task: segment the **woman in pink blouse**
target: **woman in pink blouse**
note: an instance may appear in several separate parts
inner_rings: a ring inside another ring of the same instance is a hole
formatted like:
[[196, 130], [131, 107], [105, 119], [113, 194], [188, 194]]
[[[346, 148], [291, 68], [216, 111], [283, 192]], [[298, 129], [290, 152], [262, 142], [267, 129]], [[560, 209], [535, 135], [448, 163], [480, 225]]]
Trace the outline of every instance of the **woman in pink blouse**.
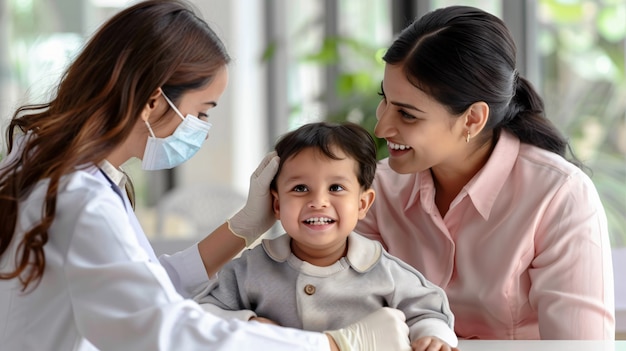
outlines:
[[594, 185], [576, 161], [566, 161], [567, 141], [544, 115], [542, 100], [528, 81], [519, 75], [515, 66], [516, 48], [508, 29], [500, 19], [477, 8], [455, 6], [436, 10], [424, 16], [403, 31], [384, 56], [386, 64], [381, 90], [382, 99], [377, 110], [376, 136], [386, 139], [390, 156], [379, 164], [374, 186], [378, 196], [366, 218], [359, 223], [357, 231], [384, 244], [387, 249], [419, 270], [430, 280], [445, 289], [456, 318], [456, 333], [462, 338], [501, 339], [614, 339], [614, 312], [613, 279], [606, 216]]

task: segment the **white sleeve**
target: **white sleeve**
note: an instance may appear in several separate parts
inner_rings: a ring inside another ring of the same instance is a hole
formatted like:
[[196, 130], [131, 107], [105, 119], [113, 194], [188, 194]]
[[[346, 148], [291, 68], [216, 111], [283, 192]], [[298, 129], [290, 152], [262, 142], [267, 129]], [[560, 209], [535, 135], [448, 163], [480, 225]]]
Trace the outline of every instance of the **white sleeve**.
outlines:
[[118, 197], [99, 193], [86, 200], [83, 206], [76, 206], [71, 218], [64, 219], [75, 224], [67, 231], [68, 243], [64, 265], [65, 279], [69, 290], [75, 322], [82, 336], [100, 350], [190, 350], [243, 350], [247, 349], [282, 350], [329, 350], [328, 339], [324, 334], [284, 328], [264, 324], [222, 319], [204, 311], [196, 302], [182, 297], [176, 290], [164, 268], [159, 263], [151, 262], [138, 243], [126, 213]]
[[215, 305], [208, 303], [200, 303], [200, 306], [207, 312], [225, 319], [237, 319], [243, 321], [248, 321], [252, 318], [258, 316], [255, 312], [251, 310], [226, 310], [219, 307]]
[[415, 340], [421, 337], [428, 336], [435, 336], [442, 340], [452, 347], [458, 347], [458, 339], [455, 333], [448, 325], [445, 321], [433, 318], [426, 318], [428, 319], [423, 319], [413, 324], [410, 328], [410, 340]]
[[171, 255], [165, 254], [160, 256], [159, 260], [161, 264], [165, 269], [172, 282], [180, 294], [187, 298], [197, 295], [206, 285], [208, 280], [216, 279], [216, 276], [210, 278], [208, 277], [198, 249], [197, 244], [195, 244], [186, 249]]

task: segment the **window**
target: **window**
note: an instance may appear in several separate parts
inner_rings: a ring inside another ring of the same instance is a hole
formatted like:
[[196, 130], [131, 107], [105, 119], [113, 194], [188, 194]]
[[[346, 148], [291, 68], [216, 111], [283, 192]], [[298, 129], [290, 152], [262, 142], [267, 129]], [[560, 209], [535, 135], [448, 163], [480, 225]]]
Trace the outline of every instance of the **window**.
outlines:
[[[419, 7], [426, 3], [426, 10], [453, 5], [477, 6], [503, 18], [515, 38], [518, 49], [518, 68], [538, 89], [545, 101], [547, 115], [570, 140], [574, 153], [591, 170], [590, 175], [603, 201], [608, 219], [612, 245], [616, 247], [626, 246], [626, 132], [626, 57], [626, 0], [550, 0], [510, 2], [498, 0], [433, 0], [395, 2], [414, 7], [419, 16], [425, 11]], [[306, 0], [293, 1], [294, 17], [317, 25], [316, 38], [301, 35], [312, 31], [295, 31], [286, 41], [295, 45], [308, 43], [297, 48], [305, 53], [289, 59], [288, 88], [290, 116], [287, 124], [282, 127], [284, 131], [312, 119], [349, 119], [363, 124], [372, 131], [375, 121], [376, 95], [383, 67], [377, 59], [393, 38], [391, 18], [393, 9], [376, 1], [335, 1], [335, 6], [325, 9], [325, 21], [317, 20], [323, 8], [316, 11], [299, 11]], [[410, 16], [404, 14], [395, 17], [405, 21]]]
[[[606, 208], [613, 246], [626, 246], [626, 102], [625, 46], [626, 28], [626, 0], [546, 0], [517, 2], [496, 0], [465, 0], [400, 1], [358, 0], [318, 1], [300, 0], [258, 2], [266, 13], [258, 22], [264, 22], [269, 36], [268, 43], [260, 44], [266, 50], [265, 64], [250, 68], [250, 61], [259, 60], [263, 49], [244, 60], [241, 46], [250, 47], [250, 41], [237, 42], [238, 37], [250, 37], [251, 18], [258, 18], [258, 10], [213, 0], [193, 0], [206, 14], [231, 12], [230, 19], [244, 18], [239, 25], [220, 24], [217, 28], [235, 58], [231, 83], [226, 95], [227, 102], [221, 106], [210, 144], [203, 152], [219, 153], [206, 156], [220, 171], [206, 172], [206, 165], [195, 162], [181, 173], [182, 180], [140, 171], [139, 162], [130, 162], [126, 168], [134, 181], [138, 194], [139, 213], [148, 213], [143, 225], [152, 227], [151, 209], [171, 181], [175, 187], [193, 175], [205, 182], [229, 184], [243, 191], [247, 190], [247, 180], [258, 159], [241, 155], [251, 153], [240, 146], [238, 140], [249, 140], [249, 134], [266, 134], [269, 147], [280, 134], [311, 120], [348, 118], [373, 131], [379, 86], [383, 71], [380, 56], [393, 38], [399, 19], [407, 21], [429, 9], [456, 4], [478, 6], [504, 18], [514, 34], [528, 78], [535, 83], [545, 99], [547, 114], [570, 139], [577, 156], [588, 165]], [[59, 2], [39, 0], [0, 0], [0, 5], [7, 10], [2, 12], [0, 47], [0, 123], [5, 126], [15, 107], [21, 103], [42, 101], [85, 39], [101, 22], [132, 1], [75, 0]], [[235, 109], [244, 94], [249, 94], [250, 75], [267, 67], [268, 84], [253, 90], [258, 99], [245, 112]], [[415, 11], [397, 16], [397, 4], [415, 7]], [[532, 10], [520, 15], [512, 6], [527, 7], [533, 4]], [[266, 122], [251, 125], [250, 110], [257, 114], [254, 119]], [[224, 153], [225, 148], [239, 150], [233, 153]]]
[[541, 62], [541, 78], [540, 85], [546, 104], [546, 113], [570, 139], [576, 155], [592, 170], [591, 177], [599, 192], [607, 214], [612, 243], [616, 247], [626, 246], [626, 154], [626, 75], [625, 71], [626, 57], [626, 0], [605, 1], [575, 0], [568, 1], [540, 0], [537, 17], [539, 28], [537, 44]]

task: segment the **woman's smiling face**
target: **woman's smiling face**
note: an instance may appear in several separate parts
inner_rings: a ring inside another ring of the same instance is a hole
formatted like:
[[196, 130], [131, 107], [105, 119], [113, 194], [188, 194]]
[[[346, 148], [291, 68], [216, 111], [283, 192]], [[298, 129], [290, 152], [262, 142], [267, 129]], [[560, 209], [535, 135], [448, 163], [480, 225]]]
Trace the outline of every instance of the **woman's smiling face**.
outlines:
[[452, 164], [456, 162], [462, 162], [465, 156], [466, 142], [464, 137], [467, 133], [464, 128], [464, 118], [458, 118], [450, 113], [445, 106], [409, 82], [401, 65], [386, 64], [382, 86], [382, 92], [383, 97], [377, 109], [376, 114], [378, 120], [375, 130], [376, 137], [387, 139], [389, 155], [389, 166], [400, 174], [415, 173], [440, 165]]

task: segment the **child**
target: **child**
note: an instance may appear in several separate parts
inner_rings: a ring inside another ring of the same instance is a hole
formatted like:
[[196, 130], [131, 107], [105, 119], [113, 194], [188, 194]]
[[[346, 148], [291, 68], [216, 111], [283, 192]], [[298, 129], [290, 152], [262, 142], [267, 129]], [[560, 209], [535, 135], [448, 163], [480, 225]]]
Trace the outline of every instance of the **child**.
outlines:
[[358, 220], [364, 217], [375, 198], [375, 192], [370, 188], [376, 169], [376, 148], [373, 139], [365, 129], [353, 123], [335, 124], [321, 122], [308, 124], [283, 136], [274, 147], [280, 159], [279, 168], [271, 187], [274, 213], [287, 233], [277, 238], [263, 240], [261, 245], [242, 253], [241, 257], [228, 263], [220, 273], [218, 280], [196, 299], [207, 309], [222, 316], [276, 323], [280, 325], [314, 331], [336, 329], [359, 319], [376, 310], [387, 306], [404, 311], [410, 332], [413, 350], [449, 350], [458, 343], [453, 328], [453, 317], [443, 290], [426, 280], [423, 275], [398, 259], [389, 255], [379, 242], [370, 240], [352, 232]]

